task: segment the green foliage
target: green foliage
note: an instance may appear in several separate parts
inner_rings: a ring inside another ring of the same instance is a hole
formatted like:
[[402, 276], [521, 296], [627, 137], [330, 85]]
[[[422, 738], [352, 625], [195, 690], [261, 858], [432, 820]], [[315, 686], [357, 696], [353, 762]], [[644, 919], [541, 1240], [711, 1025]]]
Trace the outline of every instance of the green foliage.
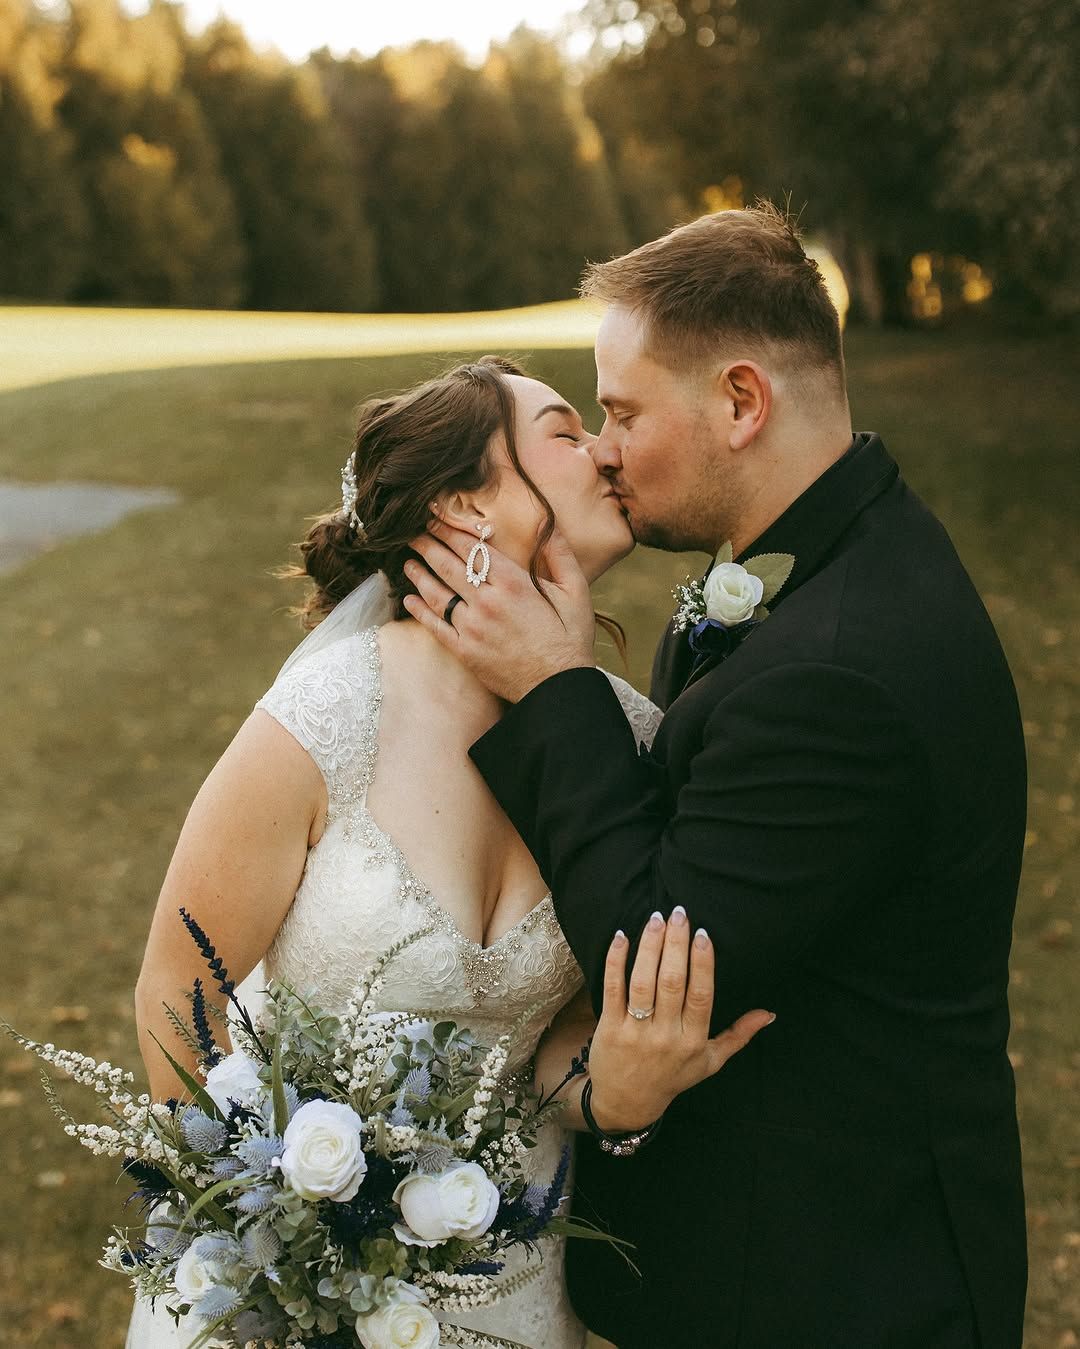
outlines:
[[273, 309], [361, 310], [373, 307], [376, 287], [370, 234], [339, 130], [332, 121], [314, 70], [298, 69], [252, 53], [239, 29], [221, 20], [188, 50], [187, 79], [216, 137], [225, 171], [233, 192], [248, 256], [243, 303], [249, 307]]

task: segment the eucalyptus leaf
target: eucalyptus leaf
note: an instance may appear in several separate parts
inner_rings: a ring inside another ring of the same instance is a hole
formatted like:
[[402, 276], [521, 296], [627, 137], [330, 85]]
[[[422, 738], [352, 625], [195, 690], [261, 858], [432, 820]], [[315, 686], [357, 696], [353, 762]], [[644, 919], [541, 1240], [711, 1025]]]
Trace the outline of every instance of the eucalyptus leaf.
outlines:
[[764, 587], [762, 600], [766, 604], [775, 597], [789, 578], [794, 567], [796, 559], [793, 555], [782, 553], [771, 553], [757, 556], [743, 563], [745, 570], [762, 581]]

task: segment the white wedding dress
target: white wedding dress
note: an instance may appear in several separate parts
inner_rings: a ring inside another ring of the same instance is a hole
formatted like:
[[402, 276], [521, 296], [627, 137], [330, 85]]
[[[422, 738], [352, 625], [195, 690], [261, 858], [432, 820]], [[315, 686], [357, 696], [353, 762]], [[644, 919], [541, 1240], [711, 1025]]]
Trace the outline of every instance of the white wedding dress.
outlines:
[[[295, 899], [254, 981], [272, 977], [306, 992], [330, 1011], [344, 1008], [359, 971], [406, 934], [428, 927], [432, 931], [401, 953], [385, 971], [380, 998], [386, 1010], [454, 1018], [490, 1044], [533, 1008], [509, 1069], [524, 1068], [549, 1022], [580, 988], [584, 979], [558, 924], [550, 894], [493, 944], [485, 948], [464, 936], [433, 894], [411, 870], [403, 852], [367, 811], [366, 800], [376, 767], [381, 689], [378, 628], [372, 627], [324, 647], [286, 668], [257, 705], [283, 725], [312, 756], [328, 784], [329, 809], [324, 834], [310, 851]], [[583, 1349], [586, 1331], [570, 1306], [564, 1277], [563, 1240], [543, 1242], [540, 1272], [519, 1291], [490, 1307], [443, 1318], [538, 1349]], [[178, 1332], [166, 1309], [137, 1302], [127, 1340], [127, 1349], [183, 1349], [194, 1336], [187, 1328]], [[661, 712], [623, 680], [609, 675], [638, 741], [651, 744]], [[533, 1154], [536, 1180], [552, 1177], [568, 1137], [557, 1125], [548, 1127]], [[504, 1272], [512, 1274], [527, 1262], [515, 1254]]]

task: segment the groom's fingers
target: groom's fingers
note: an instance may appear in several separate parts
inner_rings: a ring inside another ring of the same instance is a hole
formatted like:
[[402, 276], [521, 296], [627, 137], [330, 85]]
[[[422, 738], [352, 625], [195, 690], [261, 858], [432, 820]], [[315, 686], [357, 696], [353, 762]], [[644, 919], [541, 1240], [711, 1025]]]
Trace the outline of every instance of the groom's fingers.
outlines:
[[[453, 550], [460, 560], [464, 561], [477, 541], [478, 536], [467, 532], [433, 517], [429, 522], [428, 529], [429, 534]], [[418, 541], [414, 541], [411, 545], [415, 550]]]
[[[465, 578], [465, 567], [462, 559], [455, 550], [428, 532], [411, 541], [410, 546], [424, 561], [433, 573], [450, 589], [458, 594], [469, 588]], [[450, 531], [460, 535], [461, 531]], [[415, 578], [410, 575], [415, 584]]]
[[447, 605], [457, 592], [437, 578], [424, 566], [410, 559], [404, 565], [405, 575], [414, 586], [429, 609], [439, 618], [444, 614]]

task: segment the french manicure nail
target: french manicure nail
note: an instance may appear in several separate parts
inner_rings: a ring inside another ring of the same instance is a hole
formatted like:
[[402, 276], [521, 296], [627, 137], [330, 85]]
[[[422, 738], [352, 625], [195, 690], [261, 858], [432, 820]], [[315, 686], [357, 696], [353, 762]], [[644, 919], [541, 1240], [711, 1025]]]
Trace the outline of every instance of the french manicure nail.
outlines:
[[704, 928], [699, 928], [695, 935], [695, 944], [698, 948], [703, 950], [708, 948], [709, 943], [709, 938], [707, 932]]
[[621, 929], [616, 931], [615, 935], [613, 939], [613, 944], [616, 946], [620, 946], [626, 943], [627, 939], [625, 933]]
[[775, 1013], [770, 1013], [769, 1021], [765, 1024], [771, 1024], [776, 1021], [777, 1018]]
[[648, 924], [648, 928], [653, 931], [657, 931], [664, 926], [664, 917], [658, 910], [652, 914]]
[[674, 908], [672, 912], [671, 919], [672, 924], [676, 926], [682, 926], [686, 924], [687, 920], [687, 913], [683, 906], [679, 905]]

